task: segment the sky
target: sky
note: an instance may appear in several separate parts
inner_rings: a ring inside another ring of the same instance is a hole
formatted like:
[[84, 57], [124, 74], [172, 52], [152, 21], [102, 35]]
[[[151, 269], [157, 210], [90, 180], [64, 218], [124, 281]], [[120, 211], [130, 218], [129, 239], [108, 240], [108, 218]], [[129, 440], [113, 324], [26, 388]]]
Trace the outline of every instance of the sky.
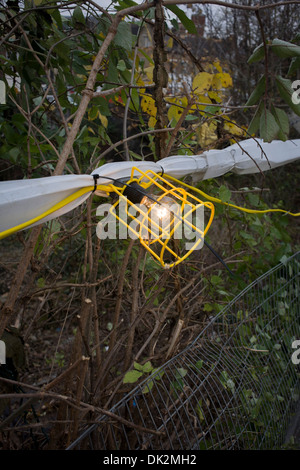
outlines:
[[[101, 7], [105, 8], [111, 4], [112, 3], [111, 0], [92, 0], [100, 6], [103, 6]], [[143, 0], [135, 0], [137, 4], [138, 3], [139, 4], [143, 2]]]
[[[100, 6], [104, 8], [105, 8], [111, 4], [112, 3], [111, 0], [92, 0]], [[179, 8], [183, 9], [187, 14], [187, 10], [185, 5], [179, 5]], [[140, 4], [147, 0], [133, 0], [137, 3]]]

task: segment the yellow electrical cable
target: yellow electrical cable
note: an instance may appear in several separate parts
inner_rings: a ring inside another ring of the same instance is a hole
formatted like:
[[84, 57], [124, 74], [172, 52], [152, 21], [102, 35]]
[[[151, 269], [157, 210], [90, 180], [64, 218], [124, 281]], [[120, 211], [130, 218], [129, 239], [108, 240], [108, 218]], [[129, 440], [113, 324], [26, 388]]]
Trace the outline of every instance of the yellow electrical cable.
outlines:
[[[39, 215], [30, 220], [11, 228], [4, 231], [0, 233], [0, 239], [2, 239], [25, 228], [30, 226], [39, 221], [58, 210], [70, 203], [84, 194], [91, 192], [95, 189], [94, 186], [88, 186], [90, 187], [83, 188], [77, 191], [63, 200], [56, 204], [51, 208]], [[207, 199], [212, 202], [218, 203], [229, 206], [236, 209], [246, 212], [246, 213], [261, 214], [272, 212], [279, 212], [283, 213], [288, 214], [295, 217], [300, 216], [300, 213], [292, 213], [288, 211], [281, 209], [273, 209], [257, 210], [245, 208], [229, 203], [224, 202], [219, 199], [209, 195], [197, 188], [180, 181], [173, 177], [165, 174], [164, 177], [181, 185], [188, 188], [193, 191], [198, 193], [203, 196]], [[111, 184], [106, 186], [104, 185], [97, 185], [97, 190], [101, 190], [107, 192], [111, 192], [115, 190], [115, 186]]]
[[63, 200], [56, 204], [51, 208], [30, 220], [11, 228], [4, 231], [0, 233], [0, 240], [12, 234], [25, 228], [30, 226], [63, 207], [83, 195], [89, 192], [93, 191], [94, 187], [90, 185], [89, 187], [83, 188], [77, 191]]
[[213, 202], [218, 203], [229, 206], [247, 213], [260, 214], [271, 212], [281, 212], [296, 217], [300, 216], [300, 213], [292, 213], [288, 211], [281, 209], [273, 209], [257, 210], [245, 208], [229, 203], [223, 201], [219, 199], [209, 195], [197, 188], [189, 185], [181, 181], [179, 181], [175, 178], [168, 175], [164, 175], [165, 178], [178, 183], [179, 184], [188, 188], [191, 190], [196, 192], [203, 196], [207, 199]]
[[[30, 226], [35, 223], [39, 221], [58, 210], [77, 199], [83, 195], [89, 192], [93, 192], [95, 188], [94, 186], [87, 186], [89, 187], [82, 188], [61, 201], [57, 203], [52, 207], [46, 211], [35, 217], [23, 223], [11, 228], [4, 231], [0, 233], [0, 239], [6, 238], [6, 237], [23, 229]], [[96, 189], [102, 191], [106, 192], [110, 192], [114, 191], [114, 186], [111, 184], [106, 186], [102, 185], [97, 185]]]

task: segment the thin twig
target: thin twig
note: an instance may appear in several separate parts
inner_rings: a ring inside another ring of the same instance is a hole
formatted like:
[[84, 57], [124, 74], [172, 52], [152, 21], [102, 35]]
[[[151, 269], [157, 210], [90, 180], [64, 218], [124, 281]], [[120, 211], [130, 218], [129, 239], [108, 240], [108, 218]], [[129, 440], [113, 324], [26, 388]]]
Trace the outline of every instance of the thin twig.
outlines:
[[[34, 401], [41, 398], [50, 397], [65, 401], [75, 408], [80, 410], [79, 406], [81, 407], [81, 411], [84, 409], [102, 414], [131, 428], [137, 429], [138, 431], [155, 435], [160, 436], [164, 435], [164, 431], [159, 431], [144, 427], [145, 426], [138, 425], [108, 410], [91, 405], [82, 401], [78, 402], [73, 398], [69, 396], [48, 391], [43, 390], [36, 388], [36, 393], [4, 394], [3, 397], [6, 398], [14, 398], [12, 397], [24, 398], [28, 397], [29, 398], [24, 404], [24, 410]], [[0, 428], [2, 429], [10, 423], [15, 416], [10, 415], [7, 419], [0, 424]], [[0, 380], [10, 383], [15, 384], [19, 384], [23, 386], [27, 385], [0, 377]], [[63, 422], [68, 422], [68, 420], [64, 420]], [[21, 407], [17, 410], [18, 412]]]
[[184, 108], [178, 121], [174, 129], [171, 134], [167, 147], [165, 151], [165, 157], [169, 156], [170, 153], [177, 134], [182, 124], [190, 110], [194, 104], [195, 103], [195, 99], [194, 98], [190, 98], [190, 96], [188, 92], [186, 83], [184, 81], [183, 85], [188, 101], [188, 105]]
[[[102, 158], [112, 151], [116, 149], [117, 147], [122, 145], [125, 141], [123, 139], [113, 144], [107, 149], [103, 152], [95, 159], [87, 170], [87, 173], [91, 172], [96, 166]], [[142, 132], [131, 136], [126, 139], [128, 141], [142, 137], [148, 135], [155, 134], [161, 132], [170, 132], [174, 130], [176, 128], [172, 127], [174, 128], [154, 129], [150, 129], [152, 130]]]
[[[132, 89], [130, 88], [126, 103], [125, 105], [123, 123], [123, 136], [124, 144], [125, 160], [128, 161], [130, 160], [129, 150], [128, 146], [127, 135], [127, 129], [128, 113], [132, 95]], [[130, 82], [130, 85], [133, 85], [135, 69], [137, 54], [138, 50], [138, 46], [136, 44], [134, 51], [134, 56], [132, 66]]]
[[135, 324], [134, 326], [135, 319], [138, 313], [139, 288], [139, 276], [140, 264], [142, 260], [144, 253], [144, 246], [140, 245], [137, 259], [133, 267], [132, 278], [132, 304], [131, 309], [130, 322], [132, 325], [129, 331], [128, 336], [127, 345], [125, 355], [123, 370], [125, 373], [129, 365], [132, 353], [133, 343], [134, 345], [135, 329]]
[[[65, 371], [57, 377], [52, 381], [44, 386], [40, 391], [40, 398], [44, 397], [45, 393], [58, 384], [67, 376], [68, 376], [73, 369], [77, 367], [79, 363], [86, 359], [85, 357], [81, 357]], [[16, 410], [8, 416], [5, 420], [0, 423], [0, 429], [6, 426], [10, 423], [21, 413], [31, 405], [36, 398], [36, 395], [35, 395], [25, 402]], [[9, 380], [4, 378], [0, 377], [0, 380], [5, 381], [9, 383], [13, 383], [16, 381], [7, 381]], [[17, 395], [20, 396], [20, 394]]]
[[277, 3], [273, 3], [265, 5], [258, 4], [253, 6], [247, 5], [243, 5], [236, 3], [231, 3], [219, 0], [179, 0], [181, 1], [175, 0], [164, 0], [163, 5], [177, 5], [200, 4], [209, 4], [216, 5], [233, 9], [237, 9], [244, 10], [252, 12], [259, 10], [264, 10], [276, 7], [285, 6], [288, 4], [300, 4], [300, 0], [292, 0], [282, 1]]

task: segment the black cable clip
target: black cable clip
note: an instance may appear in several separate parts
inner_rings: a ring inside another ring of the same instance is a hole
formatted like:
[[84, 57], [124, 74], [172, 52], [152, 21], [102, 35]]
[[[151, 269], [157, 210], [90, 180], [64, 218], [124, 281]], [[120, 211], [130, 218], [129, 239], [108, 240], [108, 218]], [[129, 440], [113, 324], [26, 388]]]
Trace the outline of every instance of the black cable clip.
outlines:
[[93, 176], [94, 182], [94, 188], [92, 192], [93, 193], [96, 191], [97, 187], [97, 181], [99, 177], [99, 176], [100, 175], [96, 174], [91, 175]]

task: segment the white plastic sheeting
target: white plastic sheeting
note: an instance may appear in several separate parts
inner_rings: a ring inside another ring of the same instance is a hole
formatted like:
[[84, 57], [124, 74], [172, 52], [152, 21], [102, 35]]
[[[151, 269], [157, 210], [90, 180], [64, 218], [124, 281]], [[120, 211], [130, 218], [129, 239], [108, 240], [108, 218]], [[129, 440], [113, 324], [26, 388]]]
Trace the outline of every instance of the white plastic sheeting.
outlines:
[[[108, 163], [94, 170], [92, 175], [65, 175], [26, 180], [5, 181], [0, 183], [0, 234], [35, 218], [50, 210], [56, 204], [83, 188], [94, 186], [93, 174], [99, 174], [98, 184], [104, 185], [112, 182], [110, 178], [116, 179], [130, 177], [132, 167], [136, 167], [144, 171], [149, 170], [159, 173], [163, 172], [178, 179], [191, 174], [194, 181], [198, 181], [218, 177], [230, 171], [239, 174], [250, 174], [275, 168], [300, 159], [300, 139], [289, 141], [275, 141], [268, 143], [255, 139], [249, 139], [222, 150], [209, 150], [200, 155], [192, 156], [185, 155], [167, 157], [157, 162], [140, 161]], [[30, 226], [42, 223], [67, 213], [82, 203], [91, 195], [91, 191], [42, 218]]]
[[260, 171], [266, 171], [292, 162], [300, 158], [300, 139], [289, 141], [275, 141], [268, 143], [258, 139], [249, 139], [222, 150], [209, 150], [200, 155], [192, 156], [173, 156], [160, 160], [160, 164], [164, 169], [166, 173], [176, 178], [181, 178], [189, 174], [193, 175], [194, 181], [198, 181], [218, 177], [230, 171], [239, 174], [247, 174], [256, 173]]

